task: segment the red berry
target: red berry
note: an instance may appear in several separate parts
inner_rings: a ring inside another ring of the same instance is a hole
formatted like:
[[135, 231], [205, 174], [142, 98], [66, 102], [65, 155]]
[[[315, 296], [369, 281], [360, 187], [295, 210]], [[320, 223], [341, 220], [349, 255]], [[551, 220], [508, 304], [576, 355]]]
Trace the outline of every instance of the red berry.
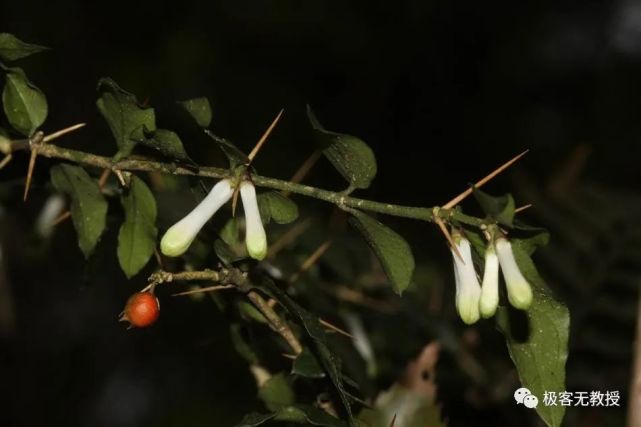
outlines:
[[127, 321], [134, 327], [145, 327], [149, 326], [155, 322], [159, 316], [160, 307], [157, 299], [151, 292], [139, 292], [132, 295], [128, 300], [124, 310], [119, 320], [122, 321]]

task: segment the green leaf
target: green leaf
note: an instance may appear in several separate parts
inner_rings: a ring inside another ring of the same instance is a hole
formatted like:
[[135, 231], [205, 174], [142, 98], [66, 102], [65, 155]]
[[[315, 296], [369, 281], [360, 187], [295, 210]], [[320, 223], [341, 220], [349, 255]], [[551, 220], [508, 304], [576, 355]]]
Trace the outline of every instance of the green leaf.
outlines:
[[106, 224], [107, 203], [102, 194], [95, 180], [90, 177], [84, 169], [78, 166], [64, 164], [60, 164], [51, 168], [51, 180], [54, 187], [58, 190], [68, 195], [71, 199], [71, 214], [74, 226], [77, 232], [80, 249], [87, 258], [91, 255], [105, 228]]
[[243, 325], [236, 323], [232, 323], [230, 326], [230, 337], [235, 350], [242, 357], [250, 364], [258, 364], [258, 358], [256, 354], [247, 342], [243, 336]]
[[255, 413], [250, 413], [245, 415], [241, 421], [235, 427], [255, 427], [265, 423], [270, 420], [276, 416], [276, 414], [262, 414], [253, 412]]
[[528, 233], [521, 233], [518, 235], [523, 236], [516, 240], [527, 254], [531, 255], [538, 247], [545, 246], [549, 243], [550, 235], [548, 231], [544, 229], [537, 229], [539, 230]]
[[313, 342], [315, 346], [316, 355], [335, 388], [340, 399], [350, 420], [353, 420], [351, 406], [343, 384], [341, 372], [341, 361], [332, 353], [327, 344], [327, 340], [325, 332], [317, 317], [300, 306], [269, 279], [265, 277], [262, 282], [268, 292], [284, 307], [294, 316], [298, 319]]
[[119, 148], [115, 161], [130, 155], [137, 142], [145, 140], [144, 131], [151, 132], [156, 131], [155, 115], [154, 108], [142, 108], [134, 95], [121, 89], [111, 78], [102, 78], [97, 85], [101, 95], [96, 104], [100, 112], [107, 122]]
[[130, 278], [139, 272], [147, 263], [153, 254], [156, 243], [157, 229], [155, 225], [157, 212], [155, 199], [152, 193], [145, 183], [136, 176], [132, 176], [130, 187], [126, 193], [122, 196], [121, 201], [125, 214], [125, 220], [120, 229], [118, 239], [118, 248], [117, 252], [120, 265], [126, 276]]
[[0, 59], [6, 61], [12, 61], [27, 57], [29, 56], [49, 49], [48, 47], [26, 43], [20, 40], [11, 34], [7, 33], [0, 33]]
[[304, 405], [289, 406], [281, 409], [276, 416], [276, 420], [281, 421], [287, 421], [316, 426], [333, 427], [345, 427], [346, 423], [311, 405]]
[[[544, 391], [557, 392], [565, 391], [565, 366], [568, 354], [568, 344], [570, 317], [568, 309], [554, 298], [537, 271], [523, 243], [518, 240], [512, 240], [511, 244], [519, 267], [532, 286], [534, 295], [533, 303], [526, 313], [525, 321], [527, 340], [517, 336], [515, 330], [518, 326], [505, 307], [500, 307], [497, 319], [500, 330], [505, 334], [510, 355], [516, 367], [522, 385], [527, 388], [543, 403]], [[566, 407], [538, 404], [536, 411], [546, 424], [551, 427], [560, 427]]]
[[290, 199], [277, 192], [273, 191], [271, 192], [263, 193], [258, 196], [258, 203], [262, 221], [267, 224], [272, 220], [279, 224], [287, 224], [295, 221], [298, 217], [299, 213], [297, 205]]
[[308, 105], [307, 110], [308, 118], [312, 126], [315, 137], [324, 154], [338, 171], [349, 183], [351, 189], [356, 188], [364, 189], [369, 187], [370, 184], [377, 172], [377, 164], [373, 151], [365, 142], [358, 138], [350, 135], [337, 133], [326, 130], [319, 122], [310, 107]]
[[495, 220], [499, 223], [508, 227], [512, 227], [515, 213], [515, 202], [512, 196], [509, 194], [502, 196], [492, 196], [476, 188], [473, 188], [473, 194], [483, 211], [491, 218]]
[[349, 210], [352, 215], [349, 220], [350, 224], [360, 231], [369, 245], [375, 253], [380, 261], [383, 268], [394, 287], [395, 292], [400, 295], [409, 285], [412, 278], [415, 265], [414, 258], [411, 249], [406, 241], [402, 237], [392, 230], [361, 211], [355, 210]]
[[295, 396], [290, 383], [287, 378], [282, 372], [278, 374], [274, 375], [259, 389], [258, 396], [265, 404], [268, 409], [272, 411], [277, 411], [282, 408], [291, 405], [295, 402]]
[[206, 129], [204, 133], [214, 140], [221, 149], [228, 159], [230, 163], [230, 168], [233, 169], [241, 165], [248, 164], [249, 160], [246, 154], [245, 154], [240, 150], [230, 141], [214, 134], [210, 131]]
[[232, 216], [225, 224], [220, 231], [220, 236], [223, 241], [228, 245], [232, 247], [241, 243], [239, 226], [236, 218]]
[[214, 243], [214, 250], [217, 256], [225, 266], [230, 267], [233, 263], [245, 258], [235, 253], [233, 249], [224, 241], [220, 239], [216, 239]]
[[390, 389], [381, 393], [377, 398], [374, 407], [365, 409], [359, 414], [358, 419], [370, 427], [389, 427], [393, 419], [396, 418], [395, 425], [405, 427], [444, 427], [445, 425], [441, 420], [441, 415], [439, 406], [428, 400], [425, 395], [413, 392], [404, 387], [394, 384]]
[[12, 127], [17, 131], [26, 136], [32, 136], [35, 132], [44, 122], [48, 113], [48, 107], [45, 95], [34, 85], [28, 80], [22, 69], [18, 68], [10, 68], [6, 75], [6, 81], [2, 96], [4, 110], [8, 120]]
[[141, 144], [159, 151], [161, 153], [165, 156], [171, 159], [178, 160], [189, 163], [193, 163], [193, 161], [188, 155], [185, 150], [182, 142], [179, 136], [175, 132], [164, 129], [158, 129], [154, 131], [145, 133], [145, 139], [141, 141]]
[[212, 119], [212, 111], [211, 106], [209, 100], [205, 97], [201, 97], [179, 102], [177, 103], [188, 113], [192, 116], [196, 122], [200, 127], [205, 128], [209, 127]]
[[240, 314], [243, 319], [248, 321], [252, 320], [264, 324], [269, 324], [269, 323], [262, 313], [256, 309], [253, 305], [243, 300], [237, 301], [237, 306]]
[[293, 363], [292, 370], [292, 374], [298, 375], [303, 377], [312, 378], [322, 378], [326, 376], [326, 374], [316, 357], [308, 348], [304, 348], [302, 353], [299, 354]]

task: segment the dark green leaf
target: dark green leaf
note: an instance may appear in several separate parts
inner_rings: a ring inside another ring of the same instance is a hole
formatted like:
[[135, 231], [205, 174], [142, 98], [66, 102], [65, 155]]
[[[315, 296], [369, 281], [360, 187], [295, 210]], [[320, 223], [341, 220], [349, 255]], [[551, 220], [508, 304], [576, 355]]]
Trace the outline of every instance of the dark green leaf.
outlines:
[[351, 188], [367, 189], [377, 172], [377, 163], [373, 152], [369, 146], [359, 138], [350, 135], [337, 133], [326, 130], [319, 122], [310, 107], [308, 105], [307, 110], [308, 117], [312, 126], [316, 140], [325, 155], [333, 165], [349, 183]]
[[188, 155], [185, 150], [181, 140], [175, 132], [164, 129], [158, 129], [155, 131], [146, 133], [146, 138], [140, 142], [144, 145], [157, 150], [168, 158], [178, 160], [189, 163], [193, 163], [193, 162]]
[[[525, 340], [514, 336], [514, 328], [506, 308], [500, 308], [497, 318], [500, 330], [505, 334], [510, 355], [517, 369], [522, 385], [527, 388], [543, 403], [544, 391], [557, 392], [565, 391], [565, 366], [568, 354], [568, 342], [570, 319], [569, 310], [554, 298], [537, 271], [523, 243], [517, 240], [511, 240], [512, 246], [518, 264], [523, 273], [533, 287], [534, 296], [533, 303], [526, 313], [527, 319], [527, 336]], [[561, 425], [565, 410], [564, 406], [550, 406], [539, 404], [535, 409], [548, 426], [557, 427]]]
[[513, 197], [509, 194], [502, 196], [492, 196], [476, 188], [475, 187], [473, 193], [477, 201], [486, 215], [495, 220], [500, 224], [510, 227], [512, 227], [515, 211], [515, 203]]
[[125, 214], [125, 219], [119, 231], [117, 252], [120, 265], [126, 276], [130, 278], [139, 272], [147, 263], [153, 254], [156, 243], [157, 229], [155, 225], [157, 212], [155, 199], [152, 193], [145, 183], [136, 176], [132, 176], [130, 187], [126, 193], [122, 196], [121, 201]]
[[326, 376], [326, 374], [316, 357], [308, 348], [304, 348], [302, 353], [298, 355], [293, 364], [292, 369], [292, 374], [298, 375], [303, 377], [312, 378], [322, 378]]
[[277, 286], [270, 280], [266, 278], [262, 282], [268, 292], [284, 307], [294, 316], [298, 319], [314, 343], [317, 357], [335, 388], [351, 422], [353, 418], [350, 403], [342, 382], [341, 367], [341, 362], [329, 349], [325, 332], [318, 318], [300, 306]]
[[360, 231], [369, 245], [375, 253], [380, 261], [383, 268], [394, 287], [395, 292], [400, 294], [409, 286], [413, 273], [415, 264], [413, 255], [411, 249], [406, 241], [394, 231], [362, 212], [357, 210], [350, 210], [353, 216], [349, 219], [350, 224]]
[[234, 169], [236, 166], [243, 165], [249, 163], [249, 160], [246, 154], [245, 154], [240, 150], [230, 141], [226, 139], [219, 137], [208, 130], [205, 130], [205, 133], [216, 142], [228, 159], [230, 163], [230, 168]]
[[43, 46], [25, 43], [11, 34], [5, 33], [0, 33], [0, 60], [9, 61], [17, 60], [48, 49], [47, 47]]
[[144, 131], [151, 132], [156, 131], [155, 113], [153, 108], [142, 108], [134, 95], [121, 89], [114, 81], [108, 78], [103, 78], [99, 81], [98, 88], [101, 93], [101, 97], [97, 101], [97, 107], [107, 122], [116, 141], [119, 149], [115, 161], [130, 155], [137, 142], [145, 140]]
[[254, 364], [258, 363], [258, 358], [256, 354], [247, 342], [243, 336], [243, 325], [236, 323], [232, 323], [230, 326], [230, 335], [233, 346], [237, 353], [246, 360], [249, 364]]
[[212, 113], [211, 106], [209, 100], [205, 97], [201, 97], [179, 102], [177, 103], [193, 117], [196, 122], [200, 127], [205, 128], [209, 127], [212, 119]]
[[2, 96], [3, 105], [5, 113], [9, 122], [14, 129], [26, 136], [32, 136], [35, 132], [44, 122], [48, 113], [48, 107], [45, 95], [35, 86], [29, 81], [23, 71], [19, 68], [10, 68], [6, 75], [6, 81]]
[[278, 192], [273, 191], [271, 192], [263, 193], [258, 196], [258, 202], [262, 221], [266, 224], [272, 220], [279, 224], [287, 224], [296, 220], [299, 214], [297, 205], [292, 201]]
[[276, 420], [283, 421], [287, 421], [316, 426], [333, 427], [345, 427], [346, 423], [311, 405], [297, 405], [293, 406], [289, 406], [281, 409], [276, 416]]
[[276, 414], [268, 414], [250, 413], [245, 415], [241, 421], [235, 427], [255, 427], [265, 423], [275, 417]]
[[287, 378], [282, 372], [278, 374], [274, 375], [259, 389], [258, 396], [265, 404], [268, 409], [272, 411], [276, 411], [282, 408], [293, 404], [295, 400], [295, 396], [290, 383]]
[[538, 247], [545, 246], [549, 243], [550, 235], [547, 231], [543, 229], [539, 229], [538, 231], [529, 233], [521, 233], [520, 236], [524, 235], [517, 240], [525, 252], [531, 255]]
[[106, 223], [107, 203], [98, 187], [97, 182], [90, 177], [82, 167], [65, 164], [60, 164], [51, 168], [51, 180], [54, 187], [58, 190], [68, 195], [71, 199], [71, 214], [74, 226], [78, 234], [79, 245], [85, 257], [90, 257], [105, 228]]

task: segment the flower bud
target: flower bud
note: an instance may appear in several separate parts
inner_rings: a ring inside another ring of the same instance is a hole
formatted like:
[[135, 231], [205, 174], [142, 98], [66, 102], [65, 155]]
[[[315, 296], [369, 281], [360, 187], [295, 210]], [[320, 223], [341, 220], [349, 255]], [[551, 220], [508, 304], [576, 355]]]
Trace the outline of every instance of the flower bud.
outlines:
[[485, 264], [481, 290], [481, 294], [479, 307], [481, 316], [484, 318], [488, 318], [493, 316], [497, 309], [499, 301], [499, 294], [498, 290], [499, 284], [499, 261], [494, 248], [494, 245], [490, 243], [487, 248], [485, 254]]
[[255, 259], [260, 260], [264, 259], [267, 253], [267, 243], [266, 234], [263, 226], [257, 201], [256, 193], [254, 185], [249, 181], [243, 181], [240, 185], [240, 194], [242, 199], [245, 216], [246, 230], [246, 236], [245, 236], [247, 251], [250, 256]]
[[[479, 301], [481, 293], [481, 288], [474, 268], [469, 240], [455, 233], [454, 235], [457, 248], [461, 256], [460, 258], [452, 248], [456, 286], [456, 307], [459, 315], [465, 324], [474, 324], [480, 318], [479, 307]], [[456, 241], [457, 236], [459, 241]]]
[[510, 242], [504, 238], [500, 238], [496, 240], [496, 250], [501, 268], [506, 284], [508, 299], [513, 307], [520, 309], [525, 310], [531, 305], [533, 297], [532, 288], [521, 272], [516, 262]]
[[233, 193], [233, 189], [229, 179], [223, 179], [215, 185], [205, 199], [199, 204], [186, 216], [167, 230], [162, 239], [160, 244], [162, 253], [167, 256], [176, 257], [181, 255], [186, 252], [198, 233], [204, 225], [215, 213], [220, 207], [230, 200]]

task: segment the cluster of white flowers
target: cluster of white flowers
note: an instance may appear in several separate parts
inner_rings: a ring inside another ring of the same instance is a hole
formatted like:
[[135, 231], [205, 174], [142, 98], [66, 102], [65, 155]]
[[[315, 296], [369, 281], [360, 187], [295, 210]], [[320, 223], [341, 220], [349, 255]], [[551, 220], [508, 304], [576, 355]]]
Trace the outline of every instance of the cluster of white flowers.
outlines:
[[505, 237], [501, 236], [490, 242], [485, 253], [485, 267], [481, 285], [473, 264], [470, 241], [455, 229], [452, 234], [458, 253], [452, 248], [456, 286], [456, 307], [459, 315], [465, 324], [474, 324], [480, 317], [488, 318], [494, 315], [498, 307], [499, 299], [499, 269], [503, 272], [509, 303], [516, 308], [526, 310], [531, 304], [533, 297], [531, 286], [525, 278], [517, 265], [511, 244]]
[[[185, 253], [198, 233], [209, 219], [225, 204], [232, 198], [235, 190], [231, 179], [223, 179], [215, 185], [205, 199], [199, 204], [185, 217], [168, 229], [161, 240], [161, 251], [165, 256], [177, 257]], [[254, 259], [261, 260], [267, 255], [267, 239], [260, 215], [255, 188], [252, 182], [244, 179], [238, 186], [244, 209], [246, 232], [245, 239], [248, 254]]]

